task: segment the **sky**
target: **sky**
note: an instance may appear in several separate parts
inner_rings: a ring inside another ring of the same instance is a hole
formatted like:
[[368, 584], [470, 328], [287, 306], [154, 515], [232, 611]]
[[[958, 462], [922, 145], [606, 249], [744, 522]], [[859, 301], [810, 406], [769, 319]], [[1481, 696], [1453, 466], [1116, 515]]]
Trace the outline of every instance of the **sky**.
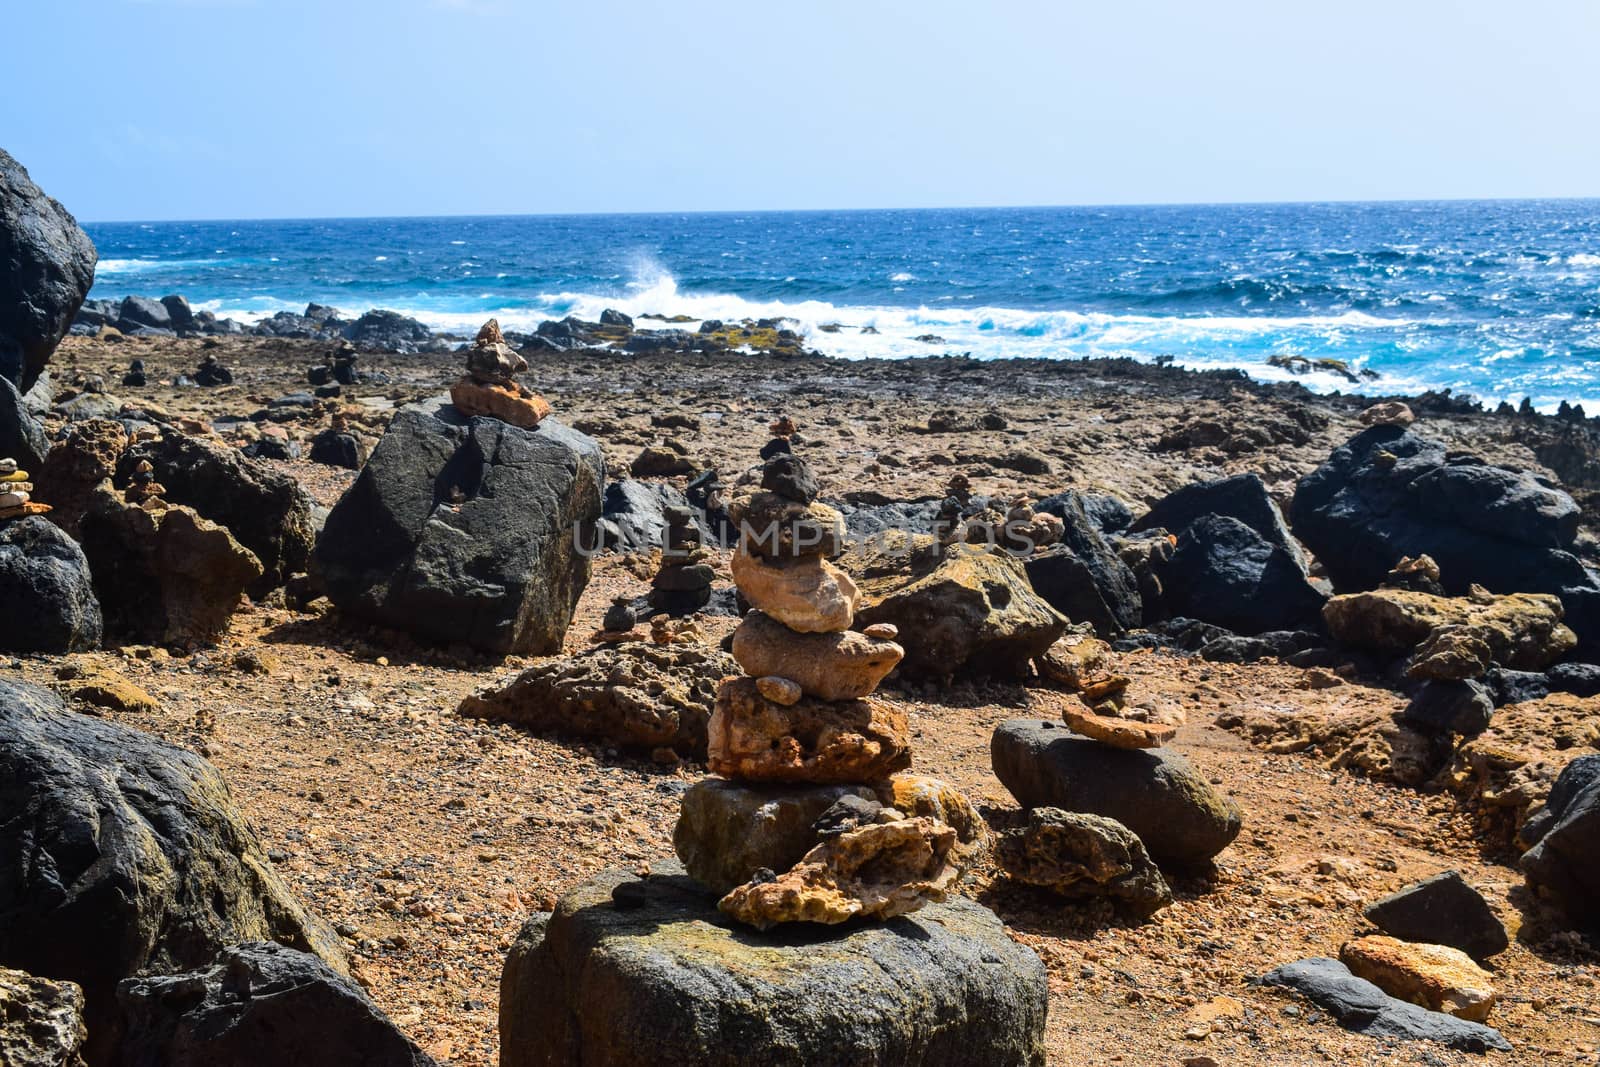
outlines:
[[1600, 78], [1595, 75], [1600, 6], [1595, 0], [1347, 0], [1338, 4], [1176, 0], [849, 0], [640, 2], [489, 0], [15, 0], [5, 14], [9, 45], [0, 77], [0, 142], [83, 221], [111, 220], [1573, 196], [1600, 196]]

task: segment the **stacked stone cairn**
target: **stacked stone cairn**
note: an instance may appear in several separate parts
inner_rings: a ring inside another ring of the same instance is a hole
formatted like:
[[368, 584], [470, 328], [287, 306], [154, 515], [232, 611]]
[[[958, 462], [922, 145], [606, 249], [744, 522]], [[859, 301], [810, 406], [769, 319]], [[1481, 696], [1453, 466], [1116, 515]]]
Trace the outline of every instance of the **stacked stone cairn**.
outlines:
[[154, 468], [148, 459], [140, 459], [135, 466], [128, 486], [124, 491], [124, 500], [128, 503], [142, 508], [148, 511], [157, 511], [166, 509], [165, 494], [165, 487], [155, 480]]
[[712, 555], [701, 544], [701, 534], [690, 508], [680, 505], [665, 507], [663, 513], [668, 525], [664, 537], [661, 565], [652, 582], [651, 605], [656, 611], [675, 616], [689, 615], [702, 608], [709, 602], [715, 571], [710, 561]]
[[20, 469], [15, 458], [0, 459], [0, 521], [47, 513], [51, 510], [49, 506], [33, 502], [30, 497], [33, 490], [29, 472]]
[[964, 797], [943, 782], [898, 773], [911, 764], [906, 712], [871, 695], [904, 655], [893, 625], [850, 630], [860, 597], [853, 581], [828, 560], [842, 551], [843, 529], [838, 512], [816, 501], [817, 485], [806, 462], [790, 452], [776, 452], [763, 467], [761, 490], [732, 502], [741, 537], [733, 559], [734, 580], [752, 608], [732, 636], [732, 653], [747, 674], [722, 681], [709, 725], [708, 766], [715, 775], [687, 791], [674, 843], [689, 875], [722, 896], [717, 907], [727, 916], [763, 930], [784, 922], [838, 924], [857, 917], [888, 919], [943, 899], [985, 841], [984, 823]]
[[473, 345], [467, 350], [466, 367], [468, 373], [450, 388], [451, 403], [465, 416], [492, 416], [520, 428], [533, 429], [552, 411], [546, 400], [515, 380], [515, 375], [529, 368], [526, 360], [506, 342], [497, 321], [491, 318], [480, 330]]

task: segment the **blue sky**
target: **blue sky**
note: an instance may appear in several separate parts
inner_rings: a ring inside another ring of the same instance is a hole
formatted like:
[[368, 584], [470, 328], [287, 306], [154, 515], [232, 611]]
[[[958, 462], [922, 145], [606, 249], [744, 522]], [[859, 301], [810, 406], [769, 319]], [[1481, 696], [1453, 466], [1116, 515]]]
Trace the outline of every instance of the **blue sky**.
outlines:
[[1600, 7], [1594, 0], [1265, 2], [982, 0], [619, 3], [482, 0], [25, 0], [8, 6], [0, 143], [83, 220], [1288, 200], [1600, 195], [1600, 93], [1594, 71]]

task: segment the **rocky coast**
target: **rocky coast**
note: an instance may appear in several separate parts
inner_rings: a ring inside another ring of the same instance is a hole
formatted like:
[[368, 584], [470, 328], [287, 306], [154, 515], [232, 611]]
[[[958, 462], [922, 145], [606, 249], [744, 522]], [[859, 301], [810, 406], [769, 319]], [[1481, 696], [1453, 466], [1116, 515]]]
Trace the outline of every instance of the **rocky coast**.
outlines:
[[[839, 361], [812, 355], [780, 324], [553, 323], [531, 335], [364, 334], [332, 308], [306, 336], [171, 326], [126, 329], [56, 315], [0, 379], [0, 456], [34, 508], [0, 519], [0, 585], [12, 610], [0, 640], [0, 1051], [22, 1063], [456, 1063], [626, 1062], [656, 1036], [683, 1057], [729, 1063], [724, 1025], [761, 1038], [737, 1048], [744, 1063], [831, 1062], [864, 1048], [869, 1062], [1123, 1063], [1592, 1062], [1600, 1050], [1600, 577], [1600, 424], [1579, 412], [1482, 411], [1465, 398], [1334, 395], [1125, 361]], [[708, 1008], [706, 988], [760, 1009], [735, 1024]]]

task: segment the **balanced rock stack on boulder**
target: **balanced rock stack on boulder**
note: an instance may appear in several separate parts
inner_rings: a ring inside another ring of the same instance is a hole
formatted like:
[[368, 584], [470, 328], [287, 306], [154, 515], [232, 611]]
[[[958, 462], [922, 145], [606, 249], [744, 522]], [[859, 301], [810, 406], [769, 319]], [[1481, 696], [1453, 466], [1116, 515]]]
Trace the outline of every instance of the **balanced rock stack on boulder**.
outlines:
[[[547, 416], [548, 406], [507, 388], [490, 390], [474, 379], [450, 398], [438, 397], [407, 406], [394, 417], [353, 485], [331, 510], [314, 553], [330, 597], [342, 613], [441, 644], [462, 644], [494, 654], [548, 654], [559, 650], [591, 568], [583, 547], [595, 544], [595, 526], [601, 515], [604, 463], [599, 443]], [[492, 320], [481, 333], [468, 362], [473, 366], [520, 367], [522, 360], [504, 344]]]
[[452, 403], [466, 416], [491, 416], [523, 429], [534, 429], [552, 410], [547, 400], [515, 381], [515, 375], [529, 368], [526, 360], [506, 342], [497, 321], [491, 318], [480, 330], [473, 345], [467, 352], [467, 374], [452, 385], [450, 393]]
[[734, 657], [748, 674], [722, 680], [709, 726], [708, 767], [716, 774], [686, 791], [673, 842], [682, 864], [654, 864], [647, 877], [609, 871], [568, 893], [547, 922], [529, 922], [509, 954], [501, 991], [502, 1065], [672, 1063], [793, 1065], [866, 1062], [906, 1065], [1040, 1065], [1047, 990], [1042, 966], [1032, 951], [1011, 941], [994, 914], [967, 899], [946, 896], [986, 841], [985, 823], [963, 796], [943, 782], [899, 773], [911, 762], [906, 713], [871, 694], [903, 655], [889, 628], [852, 632], [854, 587], [815, 547], [817, 513], [807, 467], [789, 453], [778, 453], [764, 472], [765, 500], [745, 503], [745, 515], [783, 517], [782, 528], [745, 528], [736, 559], [740, 591], [754, 607], [733, 637]]
[[701, 535], [690, 507], [670, 504], [662, 509], [667, 525], [663, 540], [663, 552], [661, 565], [652, 582], [651, 605], [658, 611], [677, 616], [691, 614], [709, 603], [715, 571], [710, 561], [711, 555], [701, 544]]

